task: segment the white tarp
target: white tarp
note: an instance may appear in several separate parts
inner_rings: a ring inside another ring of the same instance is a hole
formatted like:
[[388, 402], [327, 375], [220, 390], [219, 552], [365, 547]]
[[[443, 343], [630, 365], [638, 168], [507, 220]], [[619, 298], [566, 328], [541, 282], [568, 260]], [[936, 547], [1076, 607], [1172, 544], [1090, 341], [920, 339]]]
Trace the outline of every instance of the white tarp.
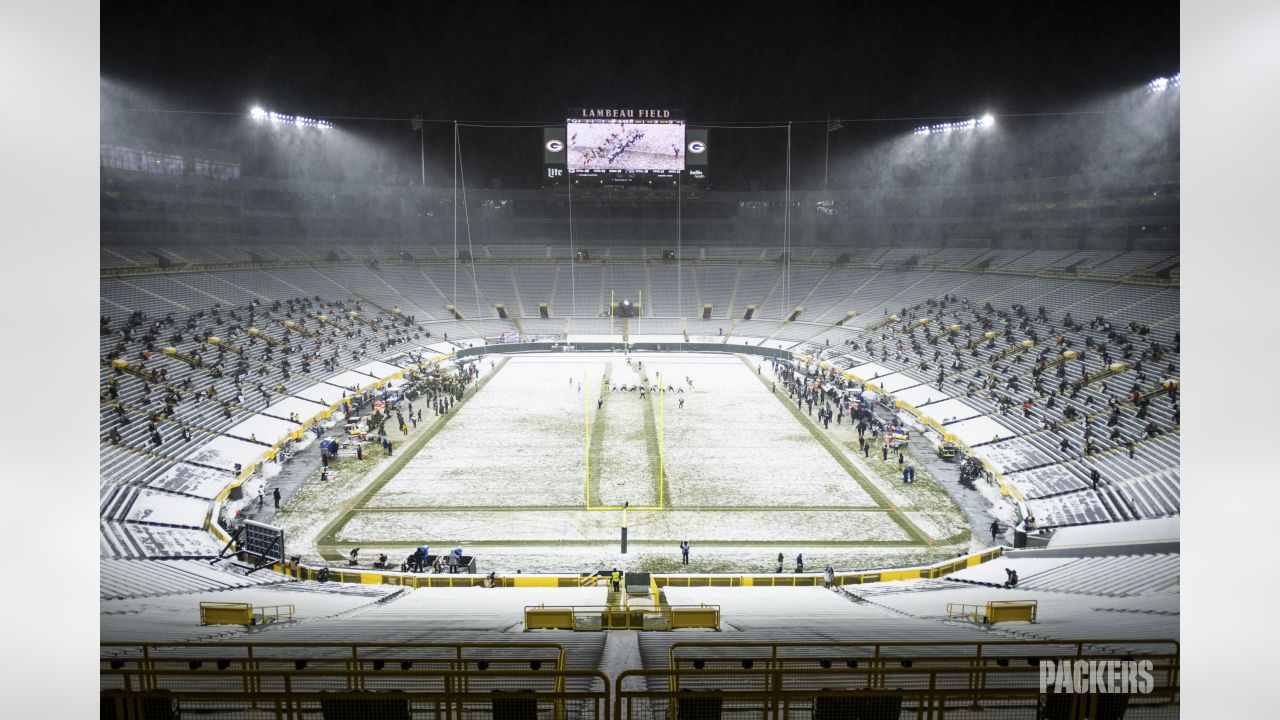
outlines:
[[366, 374], [381, 379], [400, 372], [403, 369], [381, 361], [372, 361], [355, 368], [356, 372]]
[[296, 413], [301, 421], [305, 421], [326, 409], [324, 405], [297, 397], [286, 397], [286, 398], [267, 407], [263, 413], [282, 418], [289, 418], [291, 413]]
[[876, 378], [886, 376], [894, 373], [896, 371], [873, 362], [869, 362], [850, 368], [849, 372], [858, 378], [867, 381], [872, 381], [879, 384]]
[[[346, 371], [324, 380], [327, 384], [339, 387], [352, 393], [372, 384], [376, 381], [367, 375], [353, 371]], [[340, 393], [337, 397], [341, 397]]]
[[980, 411], [958, 400], [950, 399], [929, 404], [922, 407], [916, 406], [924, 415], [944, 424], [972, 418], [982, 414]]
[[343, 395], [342, 389], [336, 387], [325, 383], [319, 383], [291, 394], [301, 398], [327, 406], [337, 402], [342, 399]]
[[176, 463], [165, 472], [150, 482], [150, 486], [193, 495], [204, 498], [212, 498], [235, 478], [228, 472], [185, 463]]
[[929, 385], [918, 385], [894, 392], [895, 398], [918, 408], [928, 403], [949, 399], [949, 395], [942, 391]]
[[969, 446], [1012, 437], [1017, 433], [985, 415], [970, 419], [950, 424], [945, 427], [950, 433]]
[[887, 392], [891, 394], [895, 393], [906, 388], [912, 387], [920, 384], [919, 380], [906, 375], [902, 373], [895, 373], [890, 375], [881, 377], [874, 382], [879, 385]]
[[237, 462], [246, 467], [269, 449], [261, 445], [224, 436], [219, 436], [194, 451], [182, 459], [189, 461], [231, 470]]
[[[984, 447], [983, 456], [1002, 471], [1007, 471], [1055, 462], [1054, 458], [1048, 455], [1041, 449], [1024, 438], [1015, 438], [1010, 440]], [[1038, 475], [1055, 466], [1047, 466], [1036, 471]], [[1063, 476], [1071, 476], [1070, 472], [1063, 468]], [[1077, 485], [1083, 486], [1082, 481], [1077, 481]], [[1036, 485], [1034, 479], [1030, 485]], [[1010, 480], [1017, 482], [1012, 476]]]
[[260, 414], [255, 415], [227, 430], [225, 434], [241, 438], [252, 439], [272, 444], [286, 437], [301, 426], [295, 423]]
[[122, 525], [148, 556], [163, 558], [168, 557], [215, 556], [223, 546], [208, 533], [202, 529], [173, 528], [132, 523]]
[[209, 501], [200, 499], [151, 490], [142, 490], [134, 502], [127, 517], [129, 521], [165, 524], [201, 528], [209, 508]]

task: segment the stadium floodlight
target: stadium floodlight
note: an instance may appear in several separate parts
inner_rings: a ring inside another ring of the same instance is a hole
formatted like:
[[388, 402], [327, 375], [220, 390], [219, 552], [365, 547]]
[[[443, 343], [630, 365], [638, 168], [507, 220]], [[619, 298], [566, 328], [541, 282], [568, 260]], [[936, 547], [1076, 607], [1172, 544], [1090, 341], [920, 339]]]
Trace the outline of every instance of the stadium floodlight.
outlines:
[[274, 112], [268, 112], [259, 107], [254, 107], [250, 112], [251, 118], [258, 122], [266, 120], [274, 124], [290, 124], [300, 127], [312, 127], [320, 129], [330, 129], [334, 126], [330, 121], [301, 116], [295, 116]]
[[1169, 77], [1157, 77], [1148, 82], [1148, 92], [1163, 92], [1170, 89], [1176, 89], [1180, 88], [1180, 71]]
[[973, 118], [957, 121], [917, 127], [913, 132], [914, 135], [929, 135], [941, 133], [949, 133], [959, 131], [966, 131], [992, 127], [995, 123], [994, 116], [989, 113], [979, 118]]

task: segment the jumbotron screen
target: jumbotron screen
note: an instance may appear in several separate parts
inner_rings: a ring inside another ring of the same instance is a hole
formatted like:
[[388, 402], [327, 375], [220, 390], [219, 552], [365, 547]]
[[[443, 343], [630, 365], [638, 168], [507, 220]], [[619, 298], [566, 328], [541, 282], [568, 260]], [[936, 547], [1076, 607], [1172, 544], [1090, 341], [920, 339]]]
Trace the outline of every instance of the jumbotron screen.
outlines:
[[571, 173], [593, 173], [606, 172], [629, 173], [675, 173], [685, 170], [685, 124], [683, 120], [663, 119], [569, 118], [567, 122], [567, 170]]

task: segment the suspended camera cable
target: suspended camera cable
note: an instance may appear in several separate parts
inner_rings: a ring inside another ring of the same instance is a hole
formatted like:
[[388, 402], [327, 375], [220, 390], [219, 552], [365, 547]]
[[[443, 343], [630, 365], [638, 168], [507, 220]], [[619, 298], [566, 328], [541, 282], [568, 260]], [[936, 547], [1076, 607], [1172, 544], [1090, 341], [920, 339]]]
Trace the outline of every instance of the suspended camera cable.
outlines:
[[572, 325], [572, 318], [576, 316], [577, 312], [576, 307], [576, 291], [575, 268], [577, 258], [574, 238], [573, 225], [573, 207], [572, 194], [573, 180], [571, 175], [567, 175], [568, 199], [568, 227], [570, 251], [571, 300], [571, 313], [568, 325], [570, 329]]
[[677, 296], [678, 318], [680, 318], [682, 328], [687, 329], [685, 318], [685, 311], [682, 300], [682, 173], [677, 171], [676, 235], [677, 245], [676, 254], [677, 276]]
[[784, 285], [783, 318], [789, 317], [790, 313], [789, 298], [789, 276], [791, 256], [790, 237], [790, 226], [789, 222], [791, 206], [790, 196], [791, 184], [791, 126], [788, 122], [787, 129], [785, 184], [784, 199], [785, 203], [784, 216], [784, 268], [783, 281]]
[[458, 151], [458, 165], [461, 182], [463, 206], [466, 224], [467, 246], [476, 304], [476, 322], [481, 322], [483, 318], [480, 294], [475, 268], [475, 256], [472, 243], [470, 223], [465, 184], [465, 172], [461, 157], [460, 133], [455, 123], [455, 145]]
[[458, 139], [457, 126], [455, 122], [453, 137], [454, 142], [453, 151], [453, 201], [452, 205], [453, 213], [453, 249], [452, 253], [453, 275], [453, 290], [450, 301], [456, 308], [457, 302], [457, 212], [458, 190], [458, 150], [457, 143]]
[[[687, 125], [691, 127], [736, 129], [780, 128], [790, 124], [808, 124], [829, 123], [829, 119], [823, 118], [808, 119], [795, 118], [780, 120], [737, 120], [723, 121], [711, 120]], [[436, 118], [423, 118], [417, 121], [426, 124], [460, 124], [477, 127], [527, 128], [563, 125], [563, 120], [459, 120]], [[1093, 110], [1005, 113], [994, 114], [995, 119], [1027, 117], [1048, 117], [1124, 114], [1134, 111], [1127, 109]], [[936, 115], [880, 117], [848, 117], [838, 115], [842, 123], [860, 123], [950, 120], [966, 119], [972, 115]], [[215, 111], [145, 108], [118, 108], [117, 112], [127, 112], [235, 117], [245, 115], [242, 111]], [[413, 122], [415, 118], [408, 116], [373, 116], [307, 115], [319, 120], [342, 121], [396, 122], [403, 123]]]

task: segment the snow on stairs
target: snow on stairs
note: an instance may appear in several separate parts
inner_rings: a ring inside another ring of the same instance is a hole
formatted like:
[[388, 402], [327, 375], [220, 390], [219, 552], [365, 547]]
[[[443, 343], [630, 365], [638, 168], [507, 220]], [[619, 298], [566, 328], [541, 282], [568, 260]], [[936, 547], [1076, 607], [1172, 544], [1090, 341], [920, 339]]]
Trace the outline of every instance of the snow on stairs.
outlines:
[[1169, 516], [1180, 512], [1180, 480], [1176, 473], [1171, 471], [1154, 473], [1121, 480], [1108, 489], [1121, 494], [1141, 517], [1151, 518]]
[[1056, 591], [1112, 597], [1125, 597], [1175, 589], [1179, 583], [1179, 554], [1170, 554], [1106, 557], [1086, 557], [1020, 580], [1019, 589]]
[[100, 523], [100, 548], [105, 557], [118, 558], [146, 558], [148, 554], [121, 523], [103, 519]]
[[104, 558], [100, 563], [100, 598], [105, 599], [137, 598], [239, 588], [251, 586], [291, 583], [296, 581], [286, 576], [266, 571], [250, 575], [230, 571], [203, 561], [183, 560], [163, 561], [132, 559]]
[[1138, 519], [1140, 516], [1125, 497], [1113, 486], [1108, 485], [1099, 489], [1097, 495], [1099, 502], [1111, 516], [1112, 521], [1122, 521]]
[[134, 486], [123, 487], [121, 492], [117, 493], [115, 502], [109, 508], [109, 513], [104, 519], [116, 521], [123, 521], [128, 515], [133, 505], [137, 500], [141, 491], [140, 487]]

